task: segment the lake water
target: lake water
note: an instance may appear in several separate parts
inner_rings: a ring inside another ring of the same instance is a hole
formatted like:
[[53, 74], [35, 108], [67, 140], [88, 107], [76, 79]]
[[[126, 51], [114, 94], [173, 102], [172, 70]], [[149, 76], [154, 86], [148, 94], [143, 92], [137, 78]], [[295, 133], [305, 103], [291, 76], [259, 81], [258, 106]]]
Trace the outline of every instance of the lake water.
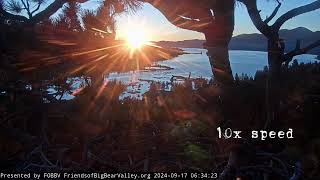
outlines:
[[[120, 99], [131, 97], [141, 99], [143, 94], [148, 91], [150, 85], [150, 81], [165, 82], [170, 82], [171, 76], [182, 76], [187, 77], [191, 74], [191, 78], [204, 78], [209, 79], [213, 77], [211, 68], [207, 54], [206, 55], [207, 50], [203, 49], [189, 48], [184, 48], [183, 50], [188, 53], [196, 53], [194, 54], [184, 54], [169, 60], [158, 62], [156, 64], [173, 68], [168, 70], [148, 71], [142, 70], [123, 73], [112, 73], [108, 75], [107, 80], [115, 80], [120, 81], [128, 85], [127, 91], [121, 95]], [[229, 57], [233, 74], [234, 76], [237, 72], [238, 75], [245, 74], [249, 76], [254, 76], [257, 70], [263, 70], [265, 66], [267, 66], [267, 52], [250, 51], [234, 50], [229, 51]], [[316, 61], [316, 55], [311, 55], [307, 54], [294, 57], [300, 63], [304, 62], [305, 63]]]
[[[106, 77], [106, 81], [111, 80], [121, 81], [123, 83], [127, 85], [127, 89], [119, 98], [120, 100], [128, 97], [142, 99], [144, 93], [148, 91], [151, 81], [166, 83], [170, 82], [172, 76], [179, 76], [188, 77], [189, 75], [193, 78], [204, 78], [210, 80], [213, 76], [208, 57], [205, 49], [187, 48], [182, 49], [188, 53], [195, 53], [193, 54], [184, 54], [169, 60], [157, 62], [154, 64], [157, 65], [166, 66], [167, 68], [156, 70], [142, 70], [123, 73], [116, 73], [118, 72], [111, 73]], [[238, 75], [245, 74], [249, 76], [254, 76], [257, 70], [263, 70], [265, 66], [267, 66], [267, 52], [232, 50], [229, 53], [231, 66], [234, 76], [237, 72]], [[316, 59], [316, 55], [306, 55], [295, 56], [299, 63], [305, 63], [317, 61]], [[84, 81], [80, 76], [79, 78], [72, 79], [72, 89], [77, 90]], [[71, 94], [65, 93], [62, 98], [64, 101], [75, 98]], [[54, 87], [47, 90], [51, 93], [55, 93]], [[170, 90], [170, 85], [168, 85], [166, 90]], [[55, 98], [60, 98], [60, 95]]]

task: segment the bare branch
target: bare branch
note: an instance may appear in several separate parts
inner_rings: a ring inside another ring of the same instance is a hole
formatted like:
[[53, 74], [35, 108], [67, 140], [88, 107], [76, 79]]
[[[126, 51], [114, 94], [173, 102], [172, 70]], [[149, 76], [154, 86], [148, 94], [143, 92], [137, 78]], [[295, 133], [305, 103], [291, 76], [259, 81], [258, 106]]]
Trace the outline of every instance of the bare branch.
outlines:
[[42, 3], [42, 1], [39, 1], [37, 6], [36, 9], [35, 9], [30, 13], [33, 14], [40, 9], [40, 7]]
[[25, 1], [27, 1], [27, 5], [24, 1], [25, 0], [19, 0], [21, 1], [23, 5], [25, 10], [26, 10], [30, 20], [32, 18], [32, 14], [30, 12], [28, 0]]
[[282, 4], [278, 1], [280, 0], [277, 0], [278, 4], [278, 5], [274, 10], [270, 16], [266, 18], [267, 19], [263, 21], [266, 23], [268, 23], [275, 17], [279, 10]]
[[20, 0], [22, 3], [25, 9], [27, 10], [27, 6], [24, 1], [25, 0]]
[[283, 59], [283, 63], [284, 61], [287, 65], [291, 60], [292, 62], [293, 57], [299, 55], [304, 54], [313, 49], [319, 46], [320, 46], [320, 40], [317, 41], [311, 44], [304, 48], [300, 48], [300, 40], [298, 40], [296, 46], [296, 48], [292, 51], [291, 51], [284, 55]]
[[284, 23], [292, 18], [302, 14], [316, 10], [320, 8], [320, 0], [317, 0], [309, 4], [295, 8], [282, 15], [281, 17], [276, 20], [276, 22], [271, 26], [277, 31], [279, 30]]
[[260, 13], [260, 12], [257, 7], [257, 0], [238, 0], [247, 6], [247, 10], [252, 21], [257, 29], [263, 34], [267, 37], [270, 37], [273, 33], [274, 32], [271, 28], [266, 22], [262, 20]]
[[30, 9], [30, 7], [29, 0], [26, 0], [27, 8]]

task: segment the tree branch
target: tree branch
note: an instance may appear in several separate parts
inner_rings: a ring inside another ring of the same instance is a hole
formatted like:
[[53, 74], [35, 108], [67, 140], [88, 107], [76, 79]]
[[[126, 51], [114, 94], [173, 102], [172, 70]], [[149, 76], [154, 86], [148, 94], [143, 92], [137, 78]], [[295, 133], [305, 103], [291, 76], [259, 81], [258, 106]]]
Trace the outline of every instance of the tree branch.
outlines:
[[266, 18], [267, 19], [263, 21], [266, 23], [268, 23], [275, 17], [279, 10], [282, 4], [278, 1], [280, 0], [277, 0], [278, 4], [278, 5], [274, 10], [270, 16]]
[[29, 0], [26, 0], [27, 8], [30, 9], [30, 7]]
[[26, 21], [29, 19], [24, 16], [12, 14], [8, 12], [1, 7], [0, 8], [0, 14], [1, 14], [7, 18], [12, 20], [21, 21]]
[[31, 21], [33, 21], [30, 23], [37, 23], [42, 20], [48, 18], [61, 8], [62, 8], [62, 6], [68, 1], [66, 0], [56, 0], [54, 1], [45, 9], [34, 16]]
[[33, 14], [40, 9], [41, 3], [42, 5], [41, 1], [39, 1], [37, 6], [36, 9], [35, 9], [30, 13]]
[[238, 1], [242, 2], [245, 6], [246, 4], [247, 10], [252, 21], [257, 29], [263, 34], [267, 37], [268, 37], [272, 36], [273, 32], [269, 25], [264, 21], [263, 21], [261, 17], [260, 12], [257, 7], [257, 0], [240, 0]]
[[[48, 7], [34, 16], [31, 21], [32, 24], [37, 23], [44, 19], [48, 18], [60, 9], [66, 3], [72, 0], [54, 0]], [[83, 3], [89, 0], [73, 0], [80, 3]]]
[[292, 18], [302, 14], [316, 10], [320, 8], [320, 0], [317, 0], [309, 4], [295, 8], [282, 15], [281, 17], [277, 19], [275, 23], [272, 25], [273, 27], [276, 31], [280, 30], [281, 27], [284, 23]]
[[[170, 22], [174, 25], [181, 28], [200, 32], [203, 32], [206, 27], [211, 23], [215, 23], [213, 22], [213, 18], [212, 16], [209, 7], [207, 13], [205, 8], [198, 8], [194, 6], [193, 2], [189, 1], [188, 2], [173, 0], [166, 0], [168, 1], [160, 0], [139, 0], [145, 2], [146, 2], [150, 4], [159, 10], [167, 19]], [[192, 11], [189, 10], [191, 9]]]
[[25, 0], [19, 0], [21, 1], [23, 5], [25, 10], [26, 10], [30, 20], [32, 18], [32, 14], [30, 12], [28, 0], [25, 1], [27, 1], [27, 5], [24, 1]]
[[20, 0], [22, 3], [25, 9], [27, 10], [27, 6], [24, 1], [25, 0]]
[[[0, 13], [6, 17], [6, 18], [18, 21], [20, 21], [24, 22], [28, 24], [34, 24], [40, 22], [40, 21], [45, 19], [48, 18], [55, 13], [67, 2], [72, 0], [60, 0], [54, 0], [51, 4], [42, 11], [37, 14], [33, 16], [32, 14], [39, 10], [41, 4], [38, 4], [37, 8], [33, 11], [31, 13], [31, 17], [33, 18], [29, 19], [24, 16], [12, 14], [8, 12], [2, 7], [0, 5]], [[83, 3], [88, 1], [90, 0], [73, 0], [74, 1], [81, 3]], [[23, 2], [24, 6], [27, 7], [27, 4], [22, 0], [21, 1]], [[30, 11], [27, 8], [25, 9], [28, 11]], [[28, 12], [29, 18], [30, 16], [29, 12]]]
[[320, 40], [317, 41], [311, 44], [304, 48], [300, 48], [300, 40], [298, 40], [297, 43], [296, 48], [292, 51], [291, 51], [284, 55], [283, 59], [283, 63], [284, 61], [287, 65], [291, 60], [292, 62], [293, 57], [299, 55], [304, 54], [313, 49], [319, 46], [320, 46]]

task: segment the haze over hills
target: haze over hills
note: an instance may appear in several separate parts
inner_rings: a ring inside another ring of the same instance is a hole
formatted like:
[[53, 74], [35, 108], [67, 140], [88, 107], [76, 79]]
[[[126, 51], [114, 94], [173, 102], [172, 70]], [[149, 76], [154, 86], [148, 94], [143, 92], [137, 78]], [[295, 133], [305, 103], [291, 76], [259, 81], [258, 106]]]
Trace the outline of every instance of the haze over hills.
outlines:
[[[289, 51], [295, 48], [296, 40], [301, 39], [301, 47], [307, 46], [311, 43], [315, 42], [316, 40], [320, 40], [320, 31], [315, 32], [303, 27], [299, 27], [291, 30], [285, 29], [279, 31], [280, 37], [284, 39], [286, 43], [286, 51]], [[233, 37], [230, 43], [229, 48], [232, 50], [242, 50], [263, 51], [267, 51], [267, 40], [262, 34], [254, 33], [252, 34], [243, 34]], [[193, 39], [194, 40], [174, 41], [161, 41], [157, 42], [158, 45], [163, 46], [167, 46], [183, 48], [202, 48], [205, 40]], [[320, 55], [320, 47], [317, 47], [309, 52], [309, 54], [313, 54]]]

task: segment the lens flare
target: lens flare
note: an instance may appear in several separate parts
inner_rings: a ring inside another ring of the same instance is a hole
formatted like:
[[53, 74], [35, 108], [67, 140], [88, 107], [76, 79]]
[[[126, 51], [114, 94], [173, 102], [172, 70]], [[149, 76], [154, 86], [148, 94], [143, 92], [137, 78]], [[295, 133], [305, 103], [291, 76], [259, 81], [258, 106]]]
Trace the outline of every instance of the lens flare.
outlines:
[[126, 39], [128, 47], [132, 49], [136, 49], [140, 48], [145, 45], [148, 44], [149, 41], [148, 34], [144, 29], [128, 29], [127, 35]]

